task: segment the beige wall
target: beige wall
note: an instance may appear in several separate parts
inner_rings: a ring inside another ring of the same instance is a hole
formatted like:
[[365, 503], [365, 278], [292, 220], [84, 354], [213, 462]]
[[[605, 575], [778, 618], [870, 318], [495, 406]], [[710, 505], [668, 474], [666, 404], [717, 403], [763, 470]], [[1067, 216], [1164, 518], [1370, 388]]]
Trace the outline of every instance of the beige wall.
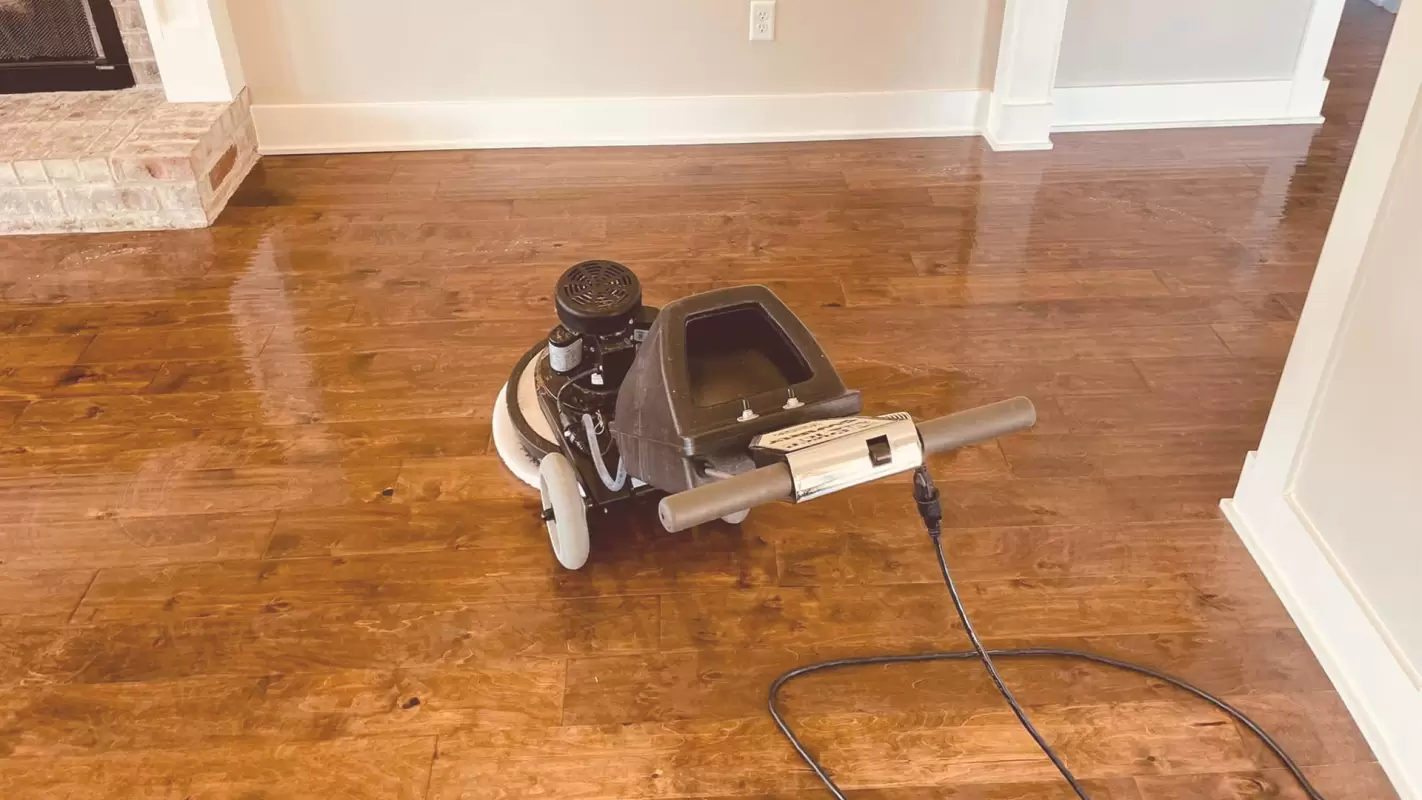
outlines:
[[1422, 196], [1422, 100], [1413, 105], [1411, 123], [1363, 260], [1331, 358], [1331, 366], [1298, 459], [1293, 499], [1418, 682], [1422, 680], [1422, 462], [1422, 318], [1416, 312], [1422, 296]]
[[242, 0], [228, 5], [249, 84], [257, 104], [394, 102], [523, 97], [604, 97], [864, 92], [985, 88], [989, 85], [1003, 0], [779, 0], [778, 40], [769, 44], [748, 42], [749, 10], [745, 0], [426, 0], [401, 5], [382, 0]]
[[1280, 79], [1291, 78], [1313, 0], [1069, 0], [1057, 85], [1067, 87]]

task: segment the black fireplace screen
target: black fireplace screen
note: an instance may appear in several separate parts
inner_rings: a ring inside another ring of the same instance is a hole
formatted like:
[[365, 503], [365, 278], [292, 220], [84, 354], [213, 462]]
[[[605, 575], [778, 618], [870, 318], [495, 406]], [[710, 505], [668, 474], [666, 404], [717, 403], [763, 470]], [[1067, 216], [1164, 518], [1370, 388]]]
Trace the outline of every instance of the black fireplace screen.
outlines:
[[126, 88], [134, 83], [110, 0], [0, 0], [0, 93]]

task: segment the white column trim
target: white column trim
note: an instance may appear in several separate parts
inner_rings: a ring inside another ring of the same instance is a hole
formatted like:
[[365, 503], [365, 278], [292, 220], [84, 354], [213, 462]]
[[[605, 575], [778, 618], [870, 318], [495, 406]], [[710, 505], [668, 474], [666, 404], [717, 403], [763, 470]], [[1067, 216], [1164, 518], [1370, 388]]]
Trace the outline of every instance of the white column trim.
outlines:
[[1068, 0], [1006, 0], [995, 78], [984, 128], [984, 136], [994, 150], [1038, 150], [1051, 148], [1050, 133], [1054, 119], [1053, 93]]
[[1313, 0], [1293, 75], [1293, 84], [1286, 115], [1296, 118], [1321, 118], [1321, 112], [1329, 84], [1324, 75], [1334, 44], [1346, 0]]
[[245, 80], [228, 14], [227, 0], [140, 0], [167, 99], [171, 102], [225, 102], [235, 100], [245, 86]]

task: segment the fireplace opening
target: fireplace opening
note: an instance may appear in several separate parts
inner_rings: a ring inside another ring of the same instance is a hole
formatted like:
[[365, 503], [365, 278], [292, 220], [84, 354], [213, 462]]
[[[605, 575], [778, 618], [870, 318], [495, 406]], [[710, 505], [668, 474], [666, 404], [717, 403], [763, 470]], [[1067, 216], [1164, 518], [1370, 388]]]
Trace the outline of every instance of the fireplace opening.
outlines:
[[135, 81], [110, 0], [0, 0], [0, 94], [57, 91], [112, 90], [133, 86]]

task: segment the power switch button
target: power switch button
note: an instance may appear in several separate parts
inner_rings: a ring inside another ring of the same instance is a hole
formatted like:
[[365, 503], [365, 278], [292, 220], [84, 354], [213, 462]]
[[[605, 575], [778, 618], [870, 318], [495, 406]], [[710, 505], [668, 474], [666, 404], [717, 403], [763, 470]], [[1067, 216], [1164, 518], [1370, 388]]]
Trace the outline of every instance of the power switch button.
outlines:
[[871, 463], [876, 467], [890, 464], [892, 460], [892, 450], [887, 435], [870, 438], [866, 442]]

